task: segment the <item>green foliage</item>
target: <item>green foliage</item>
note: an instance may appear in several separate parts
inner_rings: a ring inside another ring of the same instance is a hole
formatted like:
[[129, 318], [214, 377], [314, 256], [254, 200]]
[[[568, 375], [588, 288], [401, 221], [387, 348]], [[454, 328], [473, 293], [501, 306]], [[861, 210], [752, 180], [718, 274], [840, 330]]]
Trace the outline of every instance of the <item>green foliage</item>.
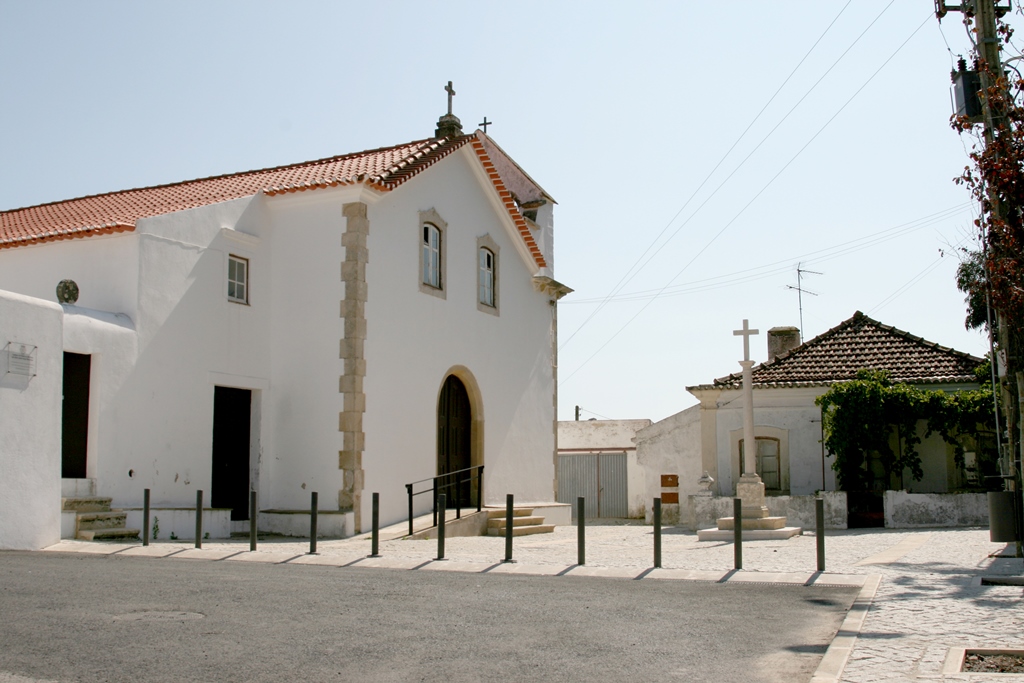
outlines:
[[[987, 64], [974, 48], [969, 59], [990, 84], [980, 92], [989, 110], [988, 138], [983, 133], [985, 125], [962, 116], [952, 116], [951, 125], [961, 136], [973, 141], [969, 155], [971, 162], [955, 182], [967, 188], [980, 205], [980, 215], [975, 221], [978, 248], [966, 250], [957, 272], [957, 287], [965, 293], [968, 312], [966, 323], [972, 329], [985, 325], [986, 296], [992, 308], [1002, 316], [1006, 335], [1001, 341], [1012, 365], [1011, 374], [1019, 370], [1016, 359], [1024, 356], [1024, 213], [1024, 120], [1024, 78], [1016, 66], [1004, 65], [999, 70]], [[997, 32], [1004, 44], [1008, 44], [1014, 31], [1001, 19], [997, 24]]]
[[153, 518], [152, 535], [152, 539], [157, 541], [160, 529], [159, 524], [159, 520], [158, 516]]
[[966, 295], [965, 300], [967, 311], [965, 322], [965, 328], [969, 330], [988, 330], [989, 315], [995, 321], [995, 312], [989, 314], [986, 295], [987, 285], [985, 269], [984, 256], [980, 250], [960, 248], [961, 261], [957, 267], [956, 278], [957, 288]]
[[926, 426], [925, 438], [935, 432], [954, 447], [956, 465], [963, 467], [964, 441], [974, 437], [981, 428], [991, 428], [994, 419], [991, 389], [949, 393], [925, 390], [906, 384], [893, 382], [887, 370], [860, 370], [855, 380], [835, 384], [815, 402], [822, 410], [825, 445], [836, 458], [832, 468], [836, 471], [840, 490], [857, 491], [869, 489], [874, 475], [868, 470], [868, 455], [876, 454], [884, 474], [883, 484], [891, 487], [894, 474], [901, 479], [907, 469], [914, 480], [920, 480], [923, 475], [918, 447], [923, 439], [917, 425], [923, 420]]

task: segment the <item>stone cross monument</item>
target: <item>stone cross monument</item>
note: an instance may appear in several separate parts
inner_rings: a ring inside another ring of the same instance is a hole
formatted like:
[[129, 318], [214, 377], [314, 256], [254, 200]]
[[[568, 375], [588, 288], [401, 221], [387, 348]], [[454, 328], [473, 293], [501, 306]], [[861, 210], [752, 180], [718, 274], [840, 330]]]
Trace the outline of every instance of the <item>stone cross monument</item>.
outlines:
[[744, 319], [742, 329], [734, 331], [734, 336], [743, 336], [743, 359], [740, 363], [742, 371], [743, 415], [743, 427], [744, 431], [742, 468], [743, 472], [737, 484], [736, 494], [742, 501], [744, 518], [749, 519], [768, 517], [768, 512], [765, 503], [765, 486], [756, 471], [756, 440], [754, 434], [754, 421], [752, 379], [752, 368], [754, 364], [750, 357], [749, 341], [751, 336], [759, 334], [758, 330], [749, 328], [747, 319]]
[[[734, 331], [734, 335], [743, 337], [743, 358], [740, 362], [742, 370], [743, 426], [743, 455], [741, 463], [742, 473], [736, 485], [736, 496], [742, 500], [742, 521], [743, 537], [748, 540], [785, 539], [802, 533], [801, 527], [786, 527], [786, 516], [770, 516], [765, 503], [765, 486], [756, 470], [756, 441], [754, 431], [752, 376], [753, 362], [750, 358], [749, 338], [753, 335], [758, 335], [758, 330], [749, 328], [748, 320], [744, 319], [742, 329]], [[717, 519], [717, 529], [698, 529], [698, 539], [702, 541], [732, 540], [735, 520], [732, 516]], [[705, 473], [703, 480], [710, 477]]]

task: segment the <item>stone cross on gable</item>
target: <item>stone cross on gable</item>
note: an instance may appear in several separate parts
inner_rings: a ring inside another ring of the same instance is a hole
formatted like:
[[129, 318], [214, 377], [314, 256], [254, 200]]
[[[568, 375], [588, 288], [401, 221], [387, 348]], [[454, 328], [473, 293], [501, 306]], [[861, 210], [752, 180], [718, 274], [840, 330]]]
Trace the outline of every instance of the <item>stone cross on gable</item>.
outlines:
[[485, 116], [483, 121], [482, 122], [478, 124], [483, 130], [484, 133], [487, 133], [487, 128], [488, 126], [493, 124], [494, 123], [488, 121], [486, 116]]
[[450, 80], [445, 88], [448, 95], [448, 109], [447, 114], [452, 116], [452, 106], [453, 102], [452, 101], [453, 97], [456, 93], [453, 88], [453, 84]]
[[734, 336], [743, 336], [744, 356], [744, 361], [750, 361], [749, 342], [750, 336], [759, 334], [758, 329], [750, 329], [748, 326], [748, 319], [743, 319], [743, 328], [740, 330], [734, 330]]

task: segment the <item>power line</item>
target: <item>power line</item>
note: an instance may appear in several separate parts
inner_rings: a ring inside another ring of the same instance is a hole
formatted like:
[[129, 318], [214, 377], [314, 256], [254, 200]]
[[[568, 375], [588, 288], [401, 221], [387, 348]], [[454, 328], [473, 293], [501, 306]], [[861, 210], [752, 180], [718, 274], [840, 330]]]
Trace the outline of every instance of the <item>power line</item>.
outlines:
[[[921, 29], [931, 19], [931, 11], [925, 19], [870, 76], [850, 97], [786, 163], [712, 238], [660, 291], [665, 290], [731, 226], [793, 163], [849, 105]], [[566, 383], [574, 376], [605, 348], [659, 297], [660, 293], [655, 295], [617, 330], [612, 336], [561, 382]]]
[[[630, 267], [606, 297], [606, 302], [611, 300], [655, 257], [668, 242], [672, 240], [679, 231], [689, 220], [685, 222], [645, 261], [640, 264], [669, 228], [697, 195], [704, 186], [713, 176], [770, 105], [792, 78], [821, 41], [853, 1], [849, 0], [825, 29], [786, 78], [734, 142], [722, 157], [693, 192], [683, 205]], [[558, 348], [562, 348], [603, 309], [606, 304], [602, 303], [599, 307], [592, 312], [561, 344]], [[755, 151], [773, 134], [778, 125], [775, 126], [754, 150]], [[749, 159], [750, 155], [747, 156], [726, 180], [730, 178]], [[786, 114], [783, 121], [790, 115], [795, 107]], [[806, 94], [797, 104], [797, 106], [806, 98]], [[853, 44], [860, 40], [862, 33]], [[840, 60], [845, 56], [845, 52], [840, 56]], [[717, 193], [717, 188], [711, 196]], [[811, 90], [818, 85], [815, 83]], [[882, 12], [884, 13], [888, 6]]]
[[[916, 275], [909, 281], [903, 285], [894, 292], [870, 309], [867, 313], [871, 314], [883, 308], [907, 291], [938, 267], [944, 261], [945, 255], [943, 252], [938, 259], [930, 264]], [[956, 247], [964, 242], [961, 241]]]
[[[860, 238], [758, 266], [676, 285], [667, 289], [650, 289], [624, 293], [610, 300], [616, 303], [644, 300], [660, 294], [660, 299], [737, 285], [771, 277], [789, 270], [793, 261], [812, 261], [816, 264], [833, 260], [915, 232], [973, 207], [973, 203], [967, 202]], [[605, 301], [607, 297], [559, 301], [559, 306], [591, 305]]]

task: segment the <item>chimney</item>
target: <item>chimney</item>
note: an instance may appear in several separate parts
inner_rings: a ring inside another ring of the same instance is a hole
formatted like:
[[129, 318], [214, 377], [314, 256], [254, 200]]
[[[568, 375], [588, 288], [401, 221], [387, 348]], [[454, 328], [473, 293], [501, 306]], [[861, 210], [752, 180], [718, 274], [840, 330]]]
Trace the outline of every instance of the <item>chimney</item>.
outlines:
[[801, 344], [800, 333], [799, 328], [790, 326], [788, 327], [776, 327], [769, 330], [767, 335], [768, 353], [768, 361], [771, 362], [778, 356], [786, 354]]

